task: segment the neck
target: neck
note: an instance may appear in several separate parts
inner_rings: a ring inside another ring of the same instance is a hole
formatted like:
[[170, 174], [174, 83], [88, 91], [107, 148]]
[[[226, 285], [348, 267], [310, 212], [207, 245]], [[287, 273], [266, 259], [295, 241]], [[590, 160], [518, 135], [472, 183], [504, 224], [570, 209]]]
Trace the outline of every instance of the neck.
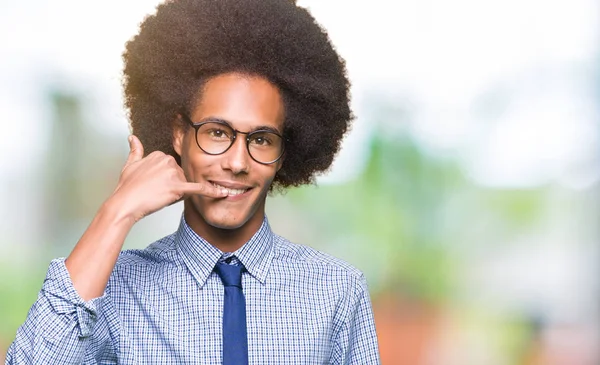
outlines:
[[231, 229], [215, 227], [205, 220], [189, 201], [184, 201], [184, 216], [187, 223], [194, 232], [218, 249], [223, 252], [234, 252], [240, 248], [251, 239], [261, 226], [264, 218], [264, 211], [261, 213], [258, 212], [240, 227]]

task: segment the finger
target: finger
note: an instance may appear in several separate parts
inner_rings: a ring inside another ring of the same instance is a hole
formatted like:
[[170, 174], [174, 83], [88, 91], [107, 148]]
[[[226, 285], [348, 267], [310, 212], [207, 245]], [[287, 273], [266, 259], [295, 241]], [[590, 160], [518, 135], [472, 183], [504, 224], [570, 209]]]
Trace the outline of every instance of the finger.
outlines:
[[144, 154], [144, 149], [142, 144], [138, 138], [134, 135], [130, 135], [128, 139], [129, 140], [130, 152], [128, 158], [126, 162], [126, 165], [128, 165], [138, 161], [142, 159]]
[[185, 196], [197, 194], [209, 197], [217, 198], [226, 197], [230, 193], [225, 189], [217, 188], [209, 184], [203, 184], [197, 183], [185, 182], [178, 185], [178, 191]]

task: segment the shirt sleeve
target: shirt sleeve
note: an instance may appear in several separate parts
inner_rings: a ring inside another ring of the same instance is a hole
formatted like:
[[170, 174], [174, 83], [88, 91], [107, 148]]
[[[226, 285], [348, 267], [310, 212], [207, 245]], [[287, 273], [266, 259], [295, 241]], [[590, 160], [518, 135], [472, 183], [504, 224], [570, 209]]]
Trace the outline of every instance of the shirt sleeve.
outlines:
[[347, 318], [338, 334], [336, 342], [334, 344], [333, 363], [337, 364], [352, 365], [376, 365], [381, 364], [372, 306], [368, 289], [365, 277], [362, 274], [359, 279], [354, 283], [347, 313]]
[[23, 325], [18, 329], [15, 340], [8, 349], [5, 365], [43, 364], [82, 364], [97, 363], [96, 359], [107, 358], [106, 354], [96, 354], [101, 349], [110, 349], [110, 335], [106, 324], [99, 320], [102, 308], [106, 301], [107, 295], [87, 301], [83, 300], [76, 291], [64, 263], [64, 259], [56, 259], [51, 262], [45, 281], [36, 301], [31, 308]]

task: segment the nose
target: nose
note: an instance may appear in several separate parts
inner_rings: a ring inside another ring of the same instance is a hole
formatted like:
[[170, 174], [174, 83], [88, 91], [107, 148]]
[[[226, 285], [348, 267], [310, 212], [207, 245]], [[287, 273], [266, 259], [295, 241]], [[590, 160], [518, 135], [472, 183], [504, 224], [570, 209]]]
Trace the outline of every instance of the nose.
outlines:
[[247, 173], [249, 168], [250, 161], [250, 157], [248, 151], [246, 147], [246, 140], [244, 135], [238, 135], [232, 146], [229, 149], [223, 156], [222, 163], [222, 168], [226, 170], [230, 170], [233, 174]]

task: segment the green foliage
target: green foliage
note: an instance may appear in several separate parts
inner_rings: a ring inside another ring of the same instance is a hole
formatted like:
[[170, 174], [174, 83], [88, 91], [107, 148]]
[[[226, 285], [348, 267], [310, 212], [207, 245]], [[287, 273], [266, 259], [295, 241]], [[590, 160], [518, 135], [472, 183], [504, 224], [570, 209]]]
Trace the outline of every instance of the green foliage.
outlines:
[[547, 197], [546, 191], [542, 189], [531, 189], [527, 190], [511, 190], [497, 191], [493, 194], [482, 192], [482, 198], [486, 206], [500, 217], [504, 218], [513, 225], [513, 229], [524, 228], [537, 222], [544, 212], [545, 204]]
[[450, 238], [444, 228], [443, 215], [439, 207], [444, 201], [446, 190], [462, 183], [458, 167], [445, 162], [437, 162], [427, 157], [407, 138], [394, 141], [379, 139], [373, 140], [369, 162], [365, 170], [358, 179], [341, 185], [303, 188], [293, 191], [287, 196], [302, 210], [310, 213], [307, 218], [311, 227], [320, 227], [316, 245], [356, 263], [367, 272], [367, 277], [373, 278], [375, 290], [396, 290], [400, 287], [423, 299], [432, 300], [442, 299], [450, 286], [454, 263], [448, 257], [444, 244], [445, 240]]
[[[295, 208], [305, 212], [303, 216], [307, 226], [314, 227], [318, 234], [311, 238], [314, 245], [354, 263], [362, 269], [372, 281], [374, 291], [396, 291], [427, 301], [437, 302], [447, 300], [450, 296], [464, 259], [460, 250], [471, 244], [495, 243], [494, 236], [497, 232], [510, 235], [526, 229], [543, 214], [545, 194], [544, 190], [512, 191], [497, 190], [478, 187], [464, 176], [458, 162], [430, 156], [405, 134], [400, 133], [393, 138], [381, 137], [372, 139], [369, 161], [364, 171], [357, 179], [343, 184], [303, 188], [292, 191], [287, 196]], [[483, 227], [489, 227], [489, 235], [482, 231]], [[375, 136], [385, 136], [381, 132]]]
[[47, 265], [33, 265], [17, 266], [5, 264], [0, 267], [0, 299], [0, 336], [0, 343], [10, 343], [14, 338], [17, 329], [24, 321], [31, 306], [35, 301], [38, 293], [41, 287], [45, 276]]

